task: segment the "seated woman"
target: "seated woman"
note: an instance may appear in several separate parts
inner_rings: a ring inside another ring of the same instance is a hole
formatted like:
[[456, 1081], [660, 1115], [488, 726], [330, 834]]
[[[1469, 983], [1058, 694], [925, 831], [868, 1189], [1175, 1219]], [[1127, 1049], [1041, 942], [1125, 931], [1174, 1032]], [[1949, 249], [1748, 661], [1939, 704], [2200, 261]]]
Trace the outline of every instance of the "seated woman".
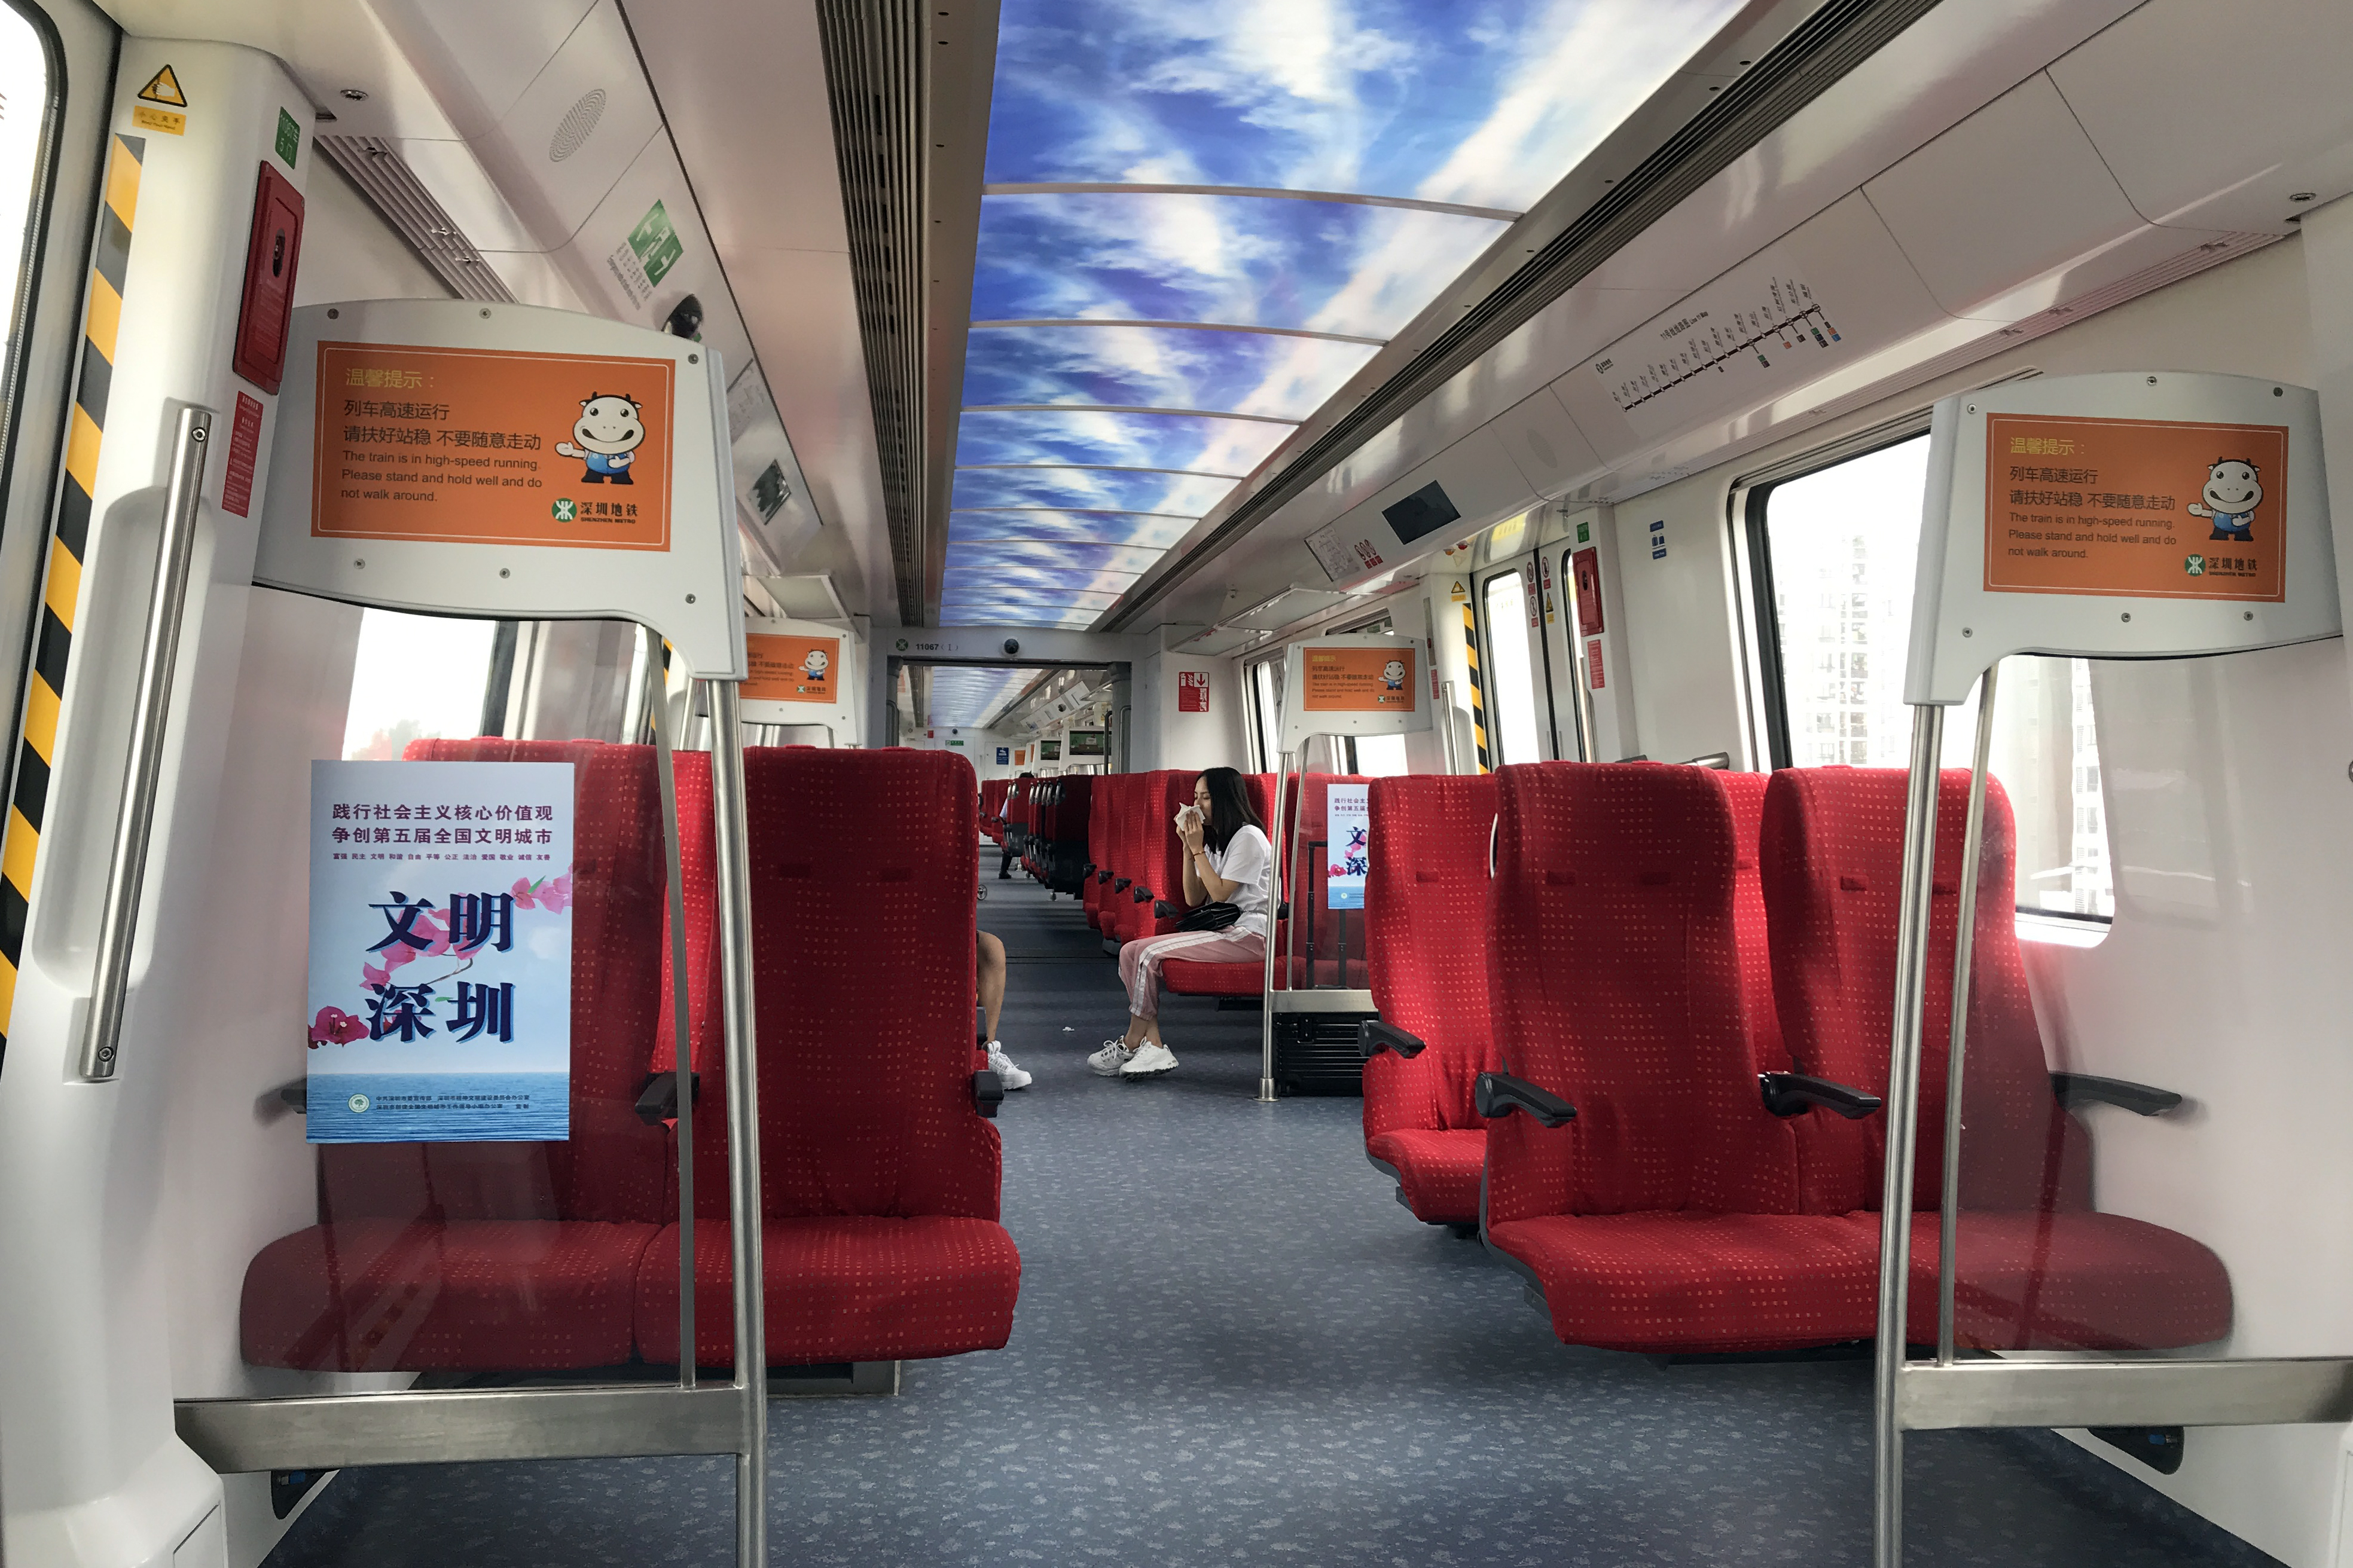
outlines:
[[1250, 804], [1242, 774], [1229, 767], [1209, 769], [1197, 780], [1194, 805], [1180, 811], [1174, 826], [1184, 850], [1184, 891], [1187, 907], [1197, 910], [1213, 902], [1229, 904], [1239, 912], [1230, 925], [1219, 930], [1178, 931], [1126, 942], [1120, 954], [1120, 973], [1129, 995], [1130, 1018], [1124, 1037], [1107, 1041], [1087, 1062], [1097, 1074], [1135, 1080], [1164, 1074], [1178, 1064], [1158, 1029], [1156, 1018], [1162, 962], [1173, 953], [1205, 962], [1264, 962], [1272, 856], [1268, 836]]

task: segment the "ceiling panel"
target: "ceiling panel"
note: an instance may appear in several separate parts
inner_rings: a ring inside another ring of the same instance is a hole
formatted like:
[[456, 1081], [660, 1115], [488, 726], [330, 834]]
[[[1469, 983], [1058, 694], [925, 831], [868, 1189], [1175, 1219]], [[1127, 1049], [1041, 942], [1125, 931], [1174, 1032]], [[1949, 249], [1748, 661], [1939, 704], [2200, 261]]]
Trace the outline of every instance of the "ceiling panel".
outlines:
[[954, 478], [952, 506], [958, 509], [1023, 507], [1130, 511], [1180, 518], [1198, 518], [1229, 490], [1235, 480], [1219, 477], [1173, 475], [1148, 469], [1037, 467], [960, 469]]
[[962, 416], [956, 456], [959, 464], [1053, 462], [1141, 467], [1245, 476], [1290, 434], [1289, 423], [1070, 409], [1008, 411], [967, 409]]
[[1130, 545], [1161, 552], [1174, 545], [1192, 524], [1189, 519], [1103, 510], [1023, 510], [955, 511], [950, 517], [949, 542], [952, 549], [960, 542], [999, 540], [1064, 541]]
[[1059, 542], [1002, 541], [960, 544], [951, 552], [950, 569], [1027, 570], [1083, 568], [1090, 571], [1137, 574], [1149, 569], [1158, 557], [1157, 551], [1113, 544]]
[[1155, 192], [989, 195], [983, 202], [972, 313], [975, 321], [1068, 318], [1203, 322], [1327, 332], [1386, 341], [1509, 226], [1496, 218], [1324, 200]]
[[989, 329], [972, 332], [967, 352], [964, 399], [967, 405], [1101, 405], [1268, 416], [1296, 421], [1310, 414], [1377, 352], [1371, 344], [1185, 328], [1126, 326], [1052, 326]]

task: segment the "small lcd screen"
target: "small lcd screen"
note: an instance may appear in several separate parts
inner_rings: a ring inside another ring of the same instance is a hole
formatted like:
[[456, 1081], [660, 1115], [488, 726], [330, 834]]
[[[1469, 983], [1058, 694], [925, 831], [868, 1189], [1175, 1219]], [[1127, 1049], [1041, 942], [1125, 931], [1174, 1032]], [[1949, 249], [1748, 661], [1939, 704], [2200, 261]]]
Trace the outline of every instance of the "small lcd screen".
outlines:
[[1383, 515], [1401, 542], [1410, 542], [1447, 524], [1458, 521], [1461, 515], [1438, 482], [1434, 480], [1383, 510]]
[[1059, 761], [1060, 757], [1060, 742], [1054, 740], [1044, 740], [1039, 742], [1040, 760], [1048, 762]]
[[1108, 731], [1073, 731], [1067, 733], [1071, 757], [1090, 756], [1108, 756]]

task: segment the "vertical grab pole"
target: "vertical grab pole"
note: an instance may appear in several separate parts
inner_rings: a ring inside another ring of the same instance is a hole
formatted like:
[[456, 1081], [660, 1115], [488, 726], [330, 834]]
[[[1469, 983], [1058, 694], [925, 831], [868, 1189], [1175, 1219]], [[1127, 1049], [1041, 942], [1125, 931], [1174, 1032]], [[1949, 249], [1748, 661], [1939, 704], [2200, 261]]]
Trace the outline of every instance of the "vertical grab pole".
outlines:
[[638, 630], [638, 691], [652, 722], [665, 840], [673, 985], [674, 1071], [678, 1087], [676, 1132], [680, 1211], [680, 1387], [696, 1387], [699, 1339], [696, 1332], [693, 1151], [694, 1087], [683, 891], [681, 838], [676, 791], [673, 747], [654, 632], [641, 626]]
[[1276, 931], [1283, 893], [1282, 868], [1286, 785], [1294, 753], [1279, 752], [1273, 805], [1271, 887], [1268, 912], [1268, 925], [1264, 939], [1264, 974], [1261, 1016], [1261, 1075], [1257, 1101], [1271, 1106], [1277, 1102], [1273, 1031]]
[[1983, 673], [1961, 864], [1952, 994], [1940, 1216], [1937, 1364], [1952, 1365], [1956, 1357], [1955, 1303], [1962, 1103], [1977, 896], [1980, 873], [1983, 820], [2000, 660]]
[[175, 671], [212, 415], [211, 410], [188, 405], [178, 415], [149, 612], [133, 702], [121, 817], [118, 821], [104, 893], [89, 1019], [80, 1051], [79, 1073], [85, 1081], [111, 1081], [114, 1076]]
[[1454, 682], [1448, 680], [1441, 683], [1439, 710], [1436, 716], [1441, 752], [1442, 768], [1450, 777], [1458, 772], [1457, 745], [1452, 721], [1454, 712]]
[[1888, 1092], [1874, 1381], [1874, 1568], [1902, 1568], [1902, 1432], [1896, 1422], [1897, 1383], [1905, 1356], [1906, 1292], [1929, 907], [1932, 888], [1943, 708], [1919, 704], [1914, 713]]
[[737, 686], [730, 680], [702, 683], [710, 699], [712, 749], [711, 761], [716, 835], [725, 1041], [734, 1347], [734, 1386], [744, 1394], [743, 1442], [736, 1467], [737, 1568], [766, 1568], [765, 1495], [767, 1432], [762, 1190], [758, 1138], [755, 1023], [750, 955], [747, 812]]

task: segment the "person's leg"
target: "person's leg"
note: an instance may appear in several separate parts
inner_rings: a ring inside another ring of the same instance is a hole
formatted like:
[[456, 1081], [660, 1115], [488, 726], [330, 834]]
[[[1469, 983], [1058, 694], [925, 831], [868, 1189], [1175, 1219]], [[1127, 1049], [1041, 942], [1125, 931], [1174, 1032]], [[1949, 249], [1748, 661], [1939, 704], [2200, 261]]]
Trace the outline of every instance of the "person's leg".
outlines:
[[991, 933], [981, 931], [976, 934], [976, 984], [979, 1005], [984, 1014], [986, 1039], [993, 1041], [998, 1037], [998, 1025], [1006, 986], [1007, 966], [1005, 949], [1000, 940]]
[[1156, 1017], [1163, 961], [1173, 955], [1210, 962], [1263, 961], [1263, 944], [1254, 936], [1234, 939], [1219, 932], [1173, 932], [1128, 943], [1121, 951], [1121, 976], [1129, 994], [1131, 1017], [1124, 1044], [1133, 1050], [1145, 1044], [1164, 1045]]
[[1009, 879], [1009, 869], [1017, 852], [1015, 837], [1009, 827], [1003, 840], [1000, 865], [997, 879]]

